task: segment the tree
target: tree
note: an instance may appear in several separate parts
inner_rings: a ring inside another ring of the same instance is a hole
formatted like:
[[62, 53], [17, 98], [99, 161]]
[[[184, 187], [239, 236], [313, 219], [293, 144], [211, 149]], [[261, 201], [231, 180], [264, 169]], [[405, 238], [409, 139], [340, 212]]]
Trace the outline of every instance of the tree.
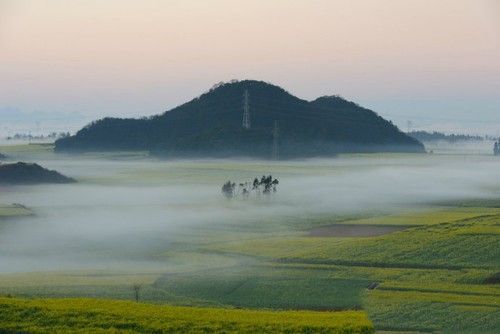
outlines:
[[494, 155], [496, 156], [500, 155], [500, 138], [496, 143], [495, 141], [494, 148]]
[[276, 188], [279, 183], [280, 182], [276, 179], [273, 180], [272, 175], [267, 175], [269, 176], [262, 176], [260, 183], [264, 187], [263, 192], [265, 194], [270, 194], [272, 189], [273, 192], [276, 192]]
[[132, 287], [134, 293], [134, 297], [136, 302], [139, 302], [140, 292], [142, 285], [137, 283], [135, 284], [133, 284]]
[[249, 187], [249, 183], [247, 182], [243, 183], [240, 183], [239, 185], [239, 189], [238, 194], [241, 193], [244, 198], [247, 198], [249, 196], [250, 192], [248, 188]]
[[222, 187], [222, 192], [225, 197], [229, 199], [234, 197], [235, 195], [235, 188], [236, 184], [230, 181], [227, 181]]
[[223, 184], [222, 189], [222, 193], [225, 197], [229, 199], [237, 196], [241, 194], [244, 198], [248, 198], [252, 192], [258, 195], [262, 194], [268, 195], [277, 191], [277, 187], [279, 183], [278, 179], [273, 179], [272, 175], [267, 176], [263, 175], [260, 179], [254, 178], [253, 182], [238, 183], [238, 191], [235, 191], [236, 183], [229, 181]]
[[274, 179], [272, 182], [273, 190], [274, 194], [277, 190], [277, 186], [279, 183], [278, 179]]
[[260, 184], [259, 180], [256, 177], [253, 182], [253, 188], [251, 189], [256, 190], [259, 188]]

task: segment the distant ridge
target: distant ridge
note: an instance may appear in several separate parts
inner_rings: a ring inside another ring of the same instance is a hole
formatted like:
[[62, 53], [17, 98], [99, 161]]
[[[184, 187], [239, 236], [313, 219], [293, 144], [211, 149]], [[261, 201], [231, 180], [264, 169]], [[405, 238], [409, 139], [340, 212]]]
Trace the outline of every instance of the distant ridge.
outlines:
[[[440, 141], [446, 141], [452, 143], [463, 141], [483, 141], [488, 138], [483, 137], [475, 135], [459, 134], [446, 134], [439, 132], [435, 131], [431, 132], [423, 131], [413, 131], [406, 134], [411, 137], [423, 142]], [[493, 139], [495, 138], [490, 138]]]
[[65, 176], [55, 171], [46, 169], [37, 164], [32, 163], [16, 162], [18, 163], [4, 164], [0, 164], [0, 184], [32, 184], [55, 183], [70, 183], [77, 182], [73, 179]]
[[[345, 152], [424, 152], [424, 147], [419, 141], [406, 135], [395, 126], [372, 111], [337, 96], [325, 96], [312, 101], [302, 100], [290, 94], [280, 87], [260, 81], [244, 80], [217, 85], [208, 92], [190, 101], [160, 115], [148, 118], [136, 119], [107, 118], [91, 123], [73, 136], [56, 140], [56, 152], [125, 150], [148, 150], [155, 153], [170, 156], [212, 156], [217, 157], [240, 156], [251, 156], [267, 158], [272, 157], [274, 123], [279, 124], [279, 139], [274, 138], [279, 144], [280, 157], [287, 158], [322, 156], [329, 156]], [[242, 126], [244, 91], [248, 91], [251, 128], [246, 130]]]

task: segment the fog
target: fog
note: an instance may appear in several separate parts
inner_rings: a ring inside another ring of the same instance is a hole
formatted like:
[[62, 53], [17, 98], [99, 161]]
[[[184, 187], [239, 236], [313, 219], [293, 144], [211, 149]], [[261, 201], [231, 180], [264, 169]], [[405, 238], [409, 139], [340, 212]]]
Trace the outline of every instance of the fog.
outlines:
[[[203, 237], [207, 229], [247, 224], [265, 227], [268, 221], [283, 221], [281, 232], [286, 233], [288, 219], [329, 215], [358, 215], [374, 213], [395, 213], [411, 209], [418, 210], [437, 202], [468, 198], [491, 198], [500, 196], [500, 159], [484, 154], [458, 154], [456, 149], [453, 154], [413, 154], [347, 155], [336, 158], [276, 162], [249, 160], [185, 160], [165, 161], [148, 158], [56, 155], [14, 156], [18, 160], [33, 161], [77, 179], [79, 183], [63, 185], [12, 186], [0, 188], [0, 204], [20, 203], [29, 207], [35, 216], [0, 221], [0, 269], [2, 273], [52, 270], [89, 269], [124, 269], [165, 268], [169, 266], [161, 256], [172, 246], [184, 243], [187, 236], [191, 238]], [[227, 180], [238, 182], [249, 181], [264, 174], [271, 174], [280, 181], [277, 193], [272, 195], [228, 200], [221, 195], [220, 186]], [[232, 237], [238, 241], [237, 233]]]

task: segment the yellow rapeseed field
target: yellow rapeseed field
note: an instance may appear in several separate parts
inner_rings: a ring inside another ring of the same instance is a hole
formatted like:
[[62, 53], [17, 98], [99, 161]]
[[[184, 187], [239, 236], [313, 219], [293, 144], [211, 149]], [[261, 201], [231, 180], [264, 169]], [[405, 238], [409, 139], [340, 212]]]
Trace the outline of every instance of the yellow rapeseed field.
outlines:
[[0, 332], [47, 333], [340, 333], [345, 334], [354, 333], [373, 334], [374, 328], [364, 312], [358, 311], [326, 312], [298, 311], [277, 311], [184, 307], [158, 305], [111, 300], [87, 299], [23, 299], [0, 297]]

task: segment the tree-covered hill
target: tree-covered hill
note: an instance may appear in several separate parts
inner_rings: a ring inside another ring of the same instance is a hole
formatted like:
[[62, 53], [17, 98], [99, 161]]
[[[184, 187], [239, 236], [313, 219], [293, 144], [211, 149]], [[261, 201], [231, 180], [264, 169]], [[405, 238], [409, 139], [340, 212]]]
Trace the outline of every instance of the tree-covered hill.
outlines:
[[54, 183], [70, 183], [77, 182], [73, 179], [65, 176], [55, 171], [46, 169], [37, 164], [32, 163], [16, 162], [18, 163], [6, 164], [0, 164], [0, 184], [31, 184]]
[[[275, 121], [277, 121], [279, 133], [278, 142], [280, 157], [326, 156], [344, 152], [424, 152], [423, 144], [404, 134], [396, 127], [372, 111], [336, 96], [319, 98], [311, 102], [297, 98], [281, 88], [264, 82], [247, 80], [217, 85], [205, 94], [160, 115], [141, 119], [128, 119], [106, 118], [92, 123], [81, 130], [75, 136], [59, 139], [56, 143], [56, 151], [146, 150], [172, 156], [248, 156], [271, 157], [273, 148], [273, 133]], [[250, 130], [242, 127], [244, 96], [245, 90], [249, 95], [248, 101], [251, 125]]]

